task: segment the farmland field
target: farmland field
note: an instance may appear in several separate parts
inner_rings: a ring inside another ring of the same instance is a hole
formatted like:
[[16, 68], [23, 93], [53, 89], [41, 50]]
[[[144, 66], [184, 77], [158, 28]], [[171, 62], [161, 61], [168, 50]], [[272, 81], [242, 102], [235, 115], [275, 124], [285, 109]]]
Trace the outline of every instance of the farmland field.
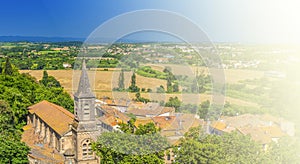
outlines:
[[[262, 71], [251, 70], [241, 69], [224, 69], [226, 83], [236, 83], [242, 80], [251, 79], [260, 78], [264, 76], [264, 72]], [[197, 72], [196, 71], [197, 68], [193, 66], [192, 67], [188, 66], [177, 65], [171, 64], [159, 64], [161, 65], [153, 64], [147, 64], [147, 66], [151, 66], [152, 69], [160, 71], [164, 71], [163, 70], [166, 66], [171, 68], [174, 73], [174, 74], [183, 75], [190, 75], [192, 71], [193, 72]], [[203, 71], [204, 74], [209, 74], [209, 69], [208, 71], [207, 67], [198, 67], [198, 71]]]
[[[89, 71], [90, 81], [92, 83], [92, 87], [97, 97], [100, 98], [104, 96], [113, 97], [125, 97], [134, 98], [134, 93], [124, 93], [111, 92], [112, 88], [117, 87], [119, 72], [114, 69], [109, 69], [109, 71]], [[73, 74], [74, 76], [74, 80], [78, 81], [80, 75], [80, 71], [66, 70], [47, 70], [48, 74], [55, 77], [61, 84], [68, 93], [72, 94], [73, 82]], [[198, 97], [192, 94], [168, 94], [146, 93], [142, 93], [142, 97], [149, 98], [155, 100], [162, 100], [166, 101], [170, 97], [178, 96], [181, 100], [183, 96], [184, 103], [196, 103], [200, 101], [211, 100], [212, 95], [206, 94], [202, 94]], [[263, 72], [246, 70], [232, 70], [228, 69], [230, 70], [225, 70], [225, 77], [227, 83], [236, 83], [241, 80], [260, 78], [263, 76]], [[155, 89], [161, 85], [166, 86], [166, 81], [158, 79], [144, 77], [137, 75], [137, 86], [145, 89], [149, 88], [155, 91]], [[231, 103], [246, 106], [252, 106], [257, 107], [257, 103], [249, 102], [235, 98], [229, 97], [225, 97], [225, 100]], [[38, 81], [42, 78], [43, 70], [20, 70], [21, 73], [28, 73], [35, 77]], [[132, 74], [131, 72], [125, 72], [125, 83], [126, 89], [130, 84], [130, 78]], [[76, 82], [75, 83], [74, 88], [77, 89]], [[154, 69], [161, 69], [158, 67], [154, 67]]]

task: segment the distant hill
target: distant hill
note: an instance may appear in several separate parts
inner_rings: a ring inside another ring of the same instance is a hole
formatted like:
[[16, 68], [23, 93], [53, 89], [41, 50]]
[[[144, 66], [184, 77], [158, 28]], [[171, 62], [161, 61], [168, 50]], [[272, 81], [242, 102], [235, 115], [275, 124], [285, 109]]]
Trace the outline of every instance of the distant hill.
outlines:
[[[34, 36], [0, 36], [0, 42], [20, 42], [24, 41], [31, 42], [61, 42], [76, 41], [80, 41], [84, 42], [86, 38], [65, 37], [52, 37]], [[94, 38], [89, 38], [88, 44], [89, 43], [110, 43], [114, 41], [120, 43], [170, 43], [181, 42], [177, 40], [173, 40], [169, 38], [164, 37], [160, 38], [150, 38], [146, 36], [144, 37], [146, 38], [122, 38], [118, 40], [100, 37]]]
[[0, 42], [18, 42], [22, 41], [35, 42], [59, 42], [76, 41], [82, 41], [86, 40], [84, 38], [80, 38], [64, 37], [47, 37], [31, 36], [0, 36]]

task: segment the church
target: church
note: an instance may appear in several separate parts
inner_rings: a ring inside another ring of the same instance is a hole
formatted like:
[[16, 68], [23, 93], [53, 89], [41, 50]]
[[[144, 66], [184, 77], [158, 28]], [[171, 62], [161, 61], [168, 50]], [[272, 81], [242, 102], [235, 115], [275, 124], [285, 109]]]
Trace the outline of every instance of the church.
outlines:
[[21, 139], [32, 149], [28, 156], [30, 164], [51, 163], [65, 163], [69, 164], [73, 163], [82, 164], [95, 164], [99, 163], [99, 158], [92, 152], [91, 143], [96, 140], [99, 135], [104, 131], [108, 131], [110, 128], [103, 128], [102, 122], [96, 120], [96, 113], [95, 100], [96, 98], [91, 89], [87, 72], [85, 61], [83, 61], [81, 75], [77, 92], [74, 95], [74, 115], [62, 107], [44, 100], [28, 108], [29, 114], [27, 117], [27, 124], [24, 128], [24, 133]]

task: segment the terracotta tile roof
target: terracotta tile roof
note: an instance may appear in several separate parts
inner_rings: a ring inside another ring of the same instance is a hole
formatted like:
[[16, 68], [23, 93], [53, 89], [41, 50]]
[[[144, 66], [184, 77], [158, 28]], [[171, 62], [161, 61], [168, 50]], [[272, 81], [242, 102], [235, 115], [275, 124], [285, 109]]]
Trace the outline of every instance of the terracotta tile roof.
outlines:
[[244, 115], [237, 116], [231, 117], [221, 117], [221, 121], [217, 121], [210, 125], [212, 128], [225, 132], [230, 132], [236, 130], [245, 135], [250, 135], [253, 140], [263, 144], [271, 143], [272, 139], [279, 138], [286, 135], [282, 130], [278, 124], [281, 120], [281, 119], [274, 117], [270, 115], [260, 115], [246, 114]]
[[224, 122], [218, 121], [213, 123], [210, 125], [210, 126], [215, 129], [223, 131], [221, 130], [224, 130], [226, 128], [226, 124]]
[[158, 117], [154, 117], [151, 119], [155, 122], [155, 126], [156, 125], [162, 129], [166, 129], [167, 128], [175, 121], [176, 117], [174, 116], [156, 116]]
[[260, 116], [261, 120], [263, 120], [275, 123], [279, 124], [281, 121], [284, 121], [280, 118], [278, 118], [273, 116], [269, 114], [265, 114]]
[[[182, 115], [177, 117], [175, 116], [174, 120], [168, 127], [164, 128], [161, 132], [162, 135], [167, 137], [171, 136], [175, 136], [181, 134], [179, 135], [184, 135], [190, 128], [195, 127], [196, 127], [202, 124], [204, 122], [201, 120], [196, 118], [194, 114], [180, 114]], [[181, 126], [180, 124], [181, 121]]]
[[102, 99], [104, 98], [100, 99], [101, 101], [110, 106], [127, 106], [131, 104], [129, 103], [133, 103], [131, 101], [122, 99], [113, 100], [111, 99]]
[[[141, 118], [137, 118], [135, 124], [136, 127], [138, 127], [138, 125], [144, 125], [148, 123], [153, 122], [156, 126], [161, 128], [163, 132], [164, 131], [173, 131], [178, 129], [179, 127], [179, 119], [174, 116], [154, 116], [156, 117]], [[195, 119], [193, 114], [183, 114], [181, 119], [182, 123], [182, 129], [185, 133], [185, 131], [192, 127], [195, 127], [200, 125], [199, 119]]]
[[268, 114], [260, 115], [248, 114], [244, 114], [242, 115], [232, 117], [228, 116], [222, 116], [221, 119], [222, 120], [228, 125], [236, 128], [247, 126], [270, 126], [274, 124], [280, 125], [280, 124], [284, 122], [289, 122], [285, 120], [284, 119], [275, 117]]
[[101, 108], [104, 112], [105, 113], [104, 116], [99, 117], [98, 119], [105, 123], [106, 124], [113, 126], [114, 126], [121, 123], [125, 123], [129, 121], [130, 119], [130, 117], [129, 117], [123, 113], [114, 108], [113, 107], [104, 105], [105, 106], [101, 106]]
[[141, 116], [146, 117], [147, 115], [150, 116], [156, 116], [166, 113], [170, 112], [171, 113], [175, 112], [175, 109], [171, 107], [163, 107], [159, 106], [156, 108], [150, 109], [146, 108], [136, 109], [138, 108], [130, 109], [126, 112], [129, 113], [131, 113], [137, 116]]
[[156, 117], [138, 118], [137, 118], [135, 122], [135, 126], [138, 127], [140, 125], [144, 125], [151, 122], [155, 124], [155, 126], [161, 128], [162, 130], [167, 128], [172, 125], [173, 121], [174, 122], [176, 118], [175, 116], [154, 116]]
[[[196, 118], [194, 114], [181, 114], [180, 118], [175, 116], [159, 116], [144, 118], [137, 118], [136, 123], [135, 121], [135, 126], [138, 127], [138, 125], [144, 125], [148, 123], [153, 122], [156, 126], [161, 128], [160, 134], [163, 136], [167, 137], [168, 140], [170, 144], [175, 145], [180, 143], [179, 139], [191, 128], [194, 127], [198, 127], [199, 125], [204, 123], [204, 121]], [[181, 120], [181, 127], [179, 124], [179, 120]]]
[[261, 127], [262, 130], [268, 135], [272, 138], [279, 138], [285, 136], [286, 134], [282, 132], [282, 130], [277, 126], [268, 126], [266, 127]]
[[142, 102], [135, 102], [131, 103], [128, 107], [128, 109], [136, 109], [134, 108], [140, 109], [144, 107], [146, 105]]
[[245, 114], [241, 115], [232, 117], [226, 116], [222, 116], [221, 119], [222, 120], [229, 126], [237, 128], [241, 127], [250, 126], [268, 126], [270, 123], [270, 121], [268, 121], [261, 119], [259, 115], [248, 114]]
[[29, 107], [29, 112], [33, 114], [34, 113], [40, 118], [49, 126], [56, 132], [60, 135], [62, 135], [69, 131], [69, 125], [72, 124], [73, 124], [74, 119], [74, 115], [70, 112], [62, 107], [44, 100], [36, 104]]
[[114, 126], [118, 124], [118, 123], [115, 117], [111, 115], [105, 115], [103, 116], [98, 118], [100, 121], [108, 125]]
[[250, 135], [253, 140], [260, 143], [265, 144], [272, 142], [272, 141], [271, 137], [264, 132], [261, 128], [255, 127], [244, 127], [236, 129], [243, 134], [246, 135]]
[[64, 157], [58, 152], [52, 148], [48, 147], [48, 145], [46, 144], [42, 144], [42, 142], [39, 138], [37, 134], [34, 134], [34, 128], [31, 126], [33, 125], [27, 125], [23, 127], [24, 131], [22, 135], [22, 137], [21, 141], [27, 143], [25, 144], [31, 148], [29, 155], [28, 153], [28, 155], [33, 158], [39, 160], [44, 161], [42, 162], [48, 163], [63, 164], [64, 160]]
[[150, 118], [137, 118], [134, 124], [136, 128], [137, 127], [140, 125], [144, 125], [148, 123], [155, 122]]
[[175, 108], [171, 107], [163, 107], [163, 109], [161, 113], [163, 114], [164, 113], [171, 112], [169, 113], [174, 113], [175, 112]]
[[106, 115], [112, 115], [118, 119], [122, 120], [124, 122], [128, 122], [130, 120], [130, 116], [129, 118], [125, 113], [123, 113], [113, 107], [107, 106], [101, 106], [102, 110], [104, 111]]
[[247, 135], [247, 134], [251, 136], [252, 139], [263, 144], [269, 143], [271, 142], [273, 138], [279, 138], [284, 136], [287, 134], [284, 134], [278, 126], [271, 126], [257, 127], [245, 126], [247, 127], [238, 128], [238, 132], [239, 130], [242, 134]]

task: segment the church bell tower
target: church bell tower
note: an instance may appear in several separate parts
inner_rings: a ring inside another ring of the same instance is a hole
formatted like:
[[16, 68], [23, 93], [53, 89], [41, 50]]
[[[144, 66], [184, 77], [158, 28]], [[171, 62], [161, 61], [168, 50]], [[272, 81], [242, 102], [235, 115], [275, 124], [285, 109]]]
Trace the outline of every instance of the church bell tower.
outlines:
[[87, 71], [86, 66], [85, 60], [83, 60], [81, 74], [77, 91], [74, 95], [74, 111], [75, 117], [78, 123], [74, 130], [74, 138], [75, 158], [75, 163], [80, 164], [98, 164], [99, 161], [95, 154], [92, 150], [91, 145], [93, 141], [95, 141], [100, 134], [98, 133], [101, 132], [97, 128], [95, 116], [95, 100], [96, 98], [91, 89]]
[[82, 130], [86, 129], [87, 130], [92, 130], [89, 128], [94, 128], [92, 127], [96, 126], [95, 119], [95, 96], [92, 91], [91, 89], [87, 71], [86, 68], [86, 64], [84, 59], [82, 65], [82, 70], [80, 78], [77, 92], [74, 95], [74, 103], [75, 101], [74, 107], [75, 107], [74, 111], [75, 116], [77, 119], [80, 125], [84, 126]]

